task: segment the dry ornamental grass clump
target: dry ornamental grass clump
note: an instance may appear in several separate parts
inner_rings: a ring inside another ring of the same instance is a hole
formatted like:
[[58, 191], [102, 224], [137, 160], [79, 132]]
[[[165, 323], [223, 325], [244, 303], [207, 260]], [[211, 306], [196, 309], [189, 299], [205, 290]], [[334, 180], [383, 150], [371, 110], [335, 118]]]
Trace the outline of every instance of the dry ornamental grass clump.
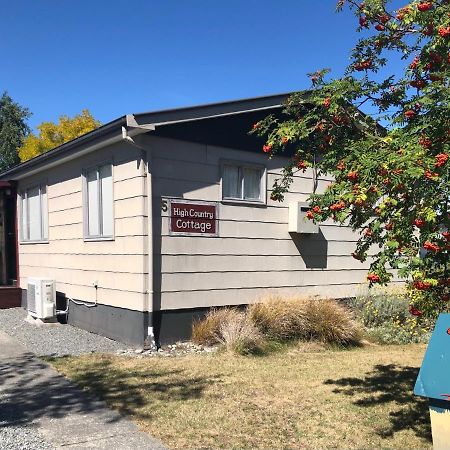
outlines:
[[363, 334], [359, 325], [353, 320], [353, 316], [351, 311], [336, 301], [328, 300], [310, 300], [305, 304], [309, 327], [309, 331], [311, 339], [326, 343], [346, 346], [359, 344], [362, 339]]
[[218, 338], [220, 343], [224, 345], [227, 350], [240, 354], [246, 354], [257, 353], [263, 350], [264, 346], [264, 337], [246, 313], [237, 311], [233, 311], [233, 313], [228, 315], [225, 321], [220, 324]]
[[362, 337], [361, 329], [353, 319], [352, 314], [346, 307], [333, 300], [325, 300], [295, 297], [287, 299], [280, 297], [269, 297], [260, 303], [249, 306], [248, 313], [255, 324], [267, 337], [278, 340], [307, 339], [317, 340], [321, 342], [342, 345], [350, 345], [359, 343]]
[[309, 328], [308, 319], [306, 312], [306, 303], [309, 301], [305, 299], [288, 299], [280, 297], [268, 297], [260, 303], [253, 304], [248, 307], [248, 314], [251, 319], [264, 335], [272, 339], [281, 340], [301, 339], [307, 337]]
[[229, 350], [242, 354], [254, 353], [264, 349], [264, 339], [279, 341], [305, 340], [311, 340], [327, 344], [335, 344], [345, 346], [359, 344], [362, 338], [362, 332], [359, 326], [353, 319], [351, 311], [336, 301], [294, 297], [295, 298], [269, 297], [256, 304], [250, 305], [244, 313], [235, 308], [225, 308], [211, 310], [202, 321], [196, 322], [193, 326], [192, 338], [194, 342], [206, 345], [222, 344]]
[[219, 308], [221, 309], [212, 308], [203, 319], [194, 322], [192, 329], [192, 341], [197, 344], [202, 345], [214, 345], [219, 343], [219, 331], [221, 324], [227, 322], [229, 317], [234, 315], [237, 312], [235, 308]]

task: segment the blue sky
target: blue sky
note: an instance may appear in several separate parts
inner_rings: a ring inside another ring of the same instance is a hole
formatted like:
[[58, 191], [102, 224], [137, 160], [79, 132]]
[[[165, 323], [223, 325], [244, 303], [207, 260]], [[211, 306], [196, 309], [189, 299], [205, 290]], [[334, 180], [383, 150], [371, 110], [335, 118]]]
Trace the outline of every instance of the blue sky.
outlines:
[[336, 0], [189, 0], [78, 0], [73, 2], [57, 0], [3, 0], [0, 22], [0, 50], [2, 57], [0, 72], [0, 91], [7, 90], [16, 101], [30, 108], [33, 114], [29, 124], [33, 127], [45, 120], [56, 120], [60, 114], [72, 115], [87, 107], [103, 124], [124, 114], [298, 90], [310, 86], [305, 73], [330, 66], [336, 76], [340, 75], [347, 64], [351, 47], [356, 41], [356, 20], [350, 12], [335, 13]]

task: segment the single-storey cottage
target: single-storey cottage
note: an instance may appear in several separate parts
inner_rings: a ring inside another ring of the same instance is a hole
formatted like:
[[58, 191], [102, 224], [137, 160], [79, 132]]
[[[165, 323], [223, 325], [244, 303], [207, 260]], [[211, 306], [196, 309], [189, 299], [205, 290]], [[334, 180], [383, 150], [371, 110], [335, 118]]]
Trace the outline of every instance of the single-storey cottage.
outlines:
[[301, 202], [306, 201], [314, 186], [321, 192], [329, 181], [325, 178], [314, 179], [312, 171], [296, 173], [292, 187], [282, 204], [270, 199], [271, 187], [286, 163], [288, 156], [276, 156], [270, 159], [261, 150], [262, 140], [248, 134], [253, 124], [270, 113], [279, 113], [288, 94], [284, 94], [170, 110], [127, 115], [0, 174], [0, 304], [4, 307], [21, 303], [25, 307], [31, 278], [42, 277], [56, 281], [58, 310], [68, 309], [68, 323], [138, 346], [154, 336], [162, 343], [188, 337], [193, 319], [200, 316], [211, 307], [248, 304], [269, 294], [298, 295], [341, 298], [353, 296], [365, 277], [367, 267], [350, 257], [357, 237], [350, 228], [326, 222], [313, 232], [300, 233], [289, 222], [298, 220], [304, 210]]

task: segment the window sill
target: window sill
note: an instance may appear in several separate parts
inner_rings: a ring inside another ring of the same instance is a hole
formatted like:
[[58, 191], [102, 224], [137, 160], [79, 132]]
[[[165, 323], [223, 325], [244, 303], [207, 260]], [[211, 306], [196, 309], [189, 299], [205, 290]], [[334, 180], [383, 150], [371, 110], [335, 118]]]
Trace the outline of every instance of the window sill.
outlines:
[[250, 206], [263, 207], [267, 207], [266, 203], [262, 201], [255, 201], [240, 199], [222, 199], [221, 202], [223, 204], [239, 205]]
[[49, 240], [31, 240], [27, 241], [21, 241], [20, 240], [19, 245], [25, 245], [42, 244], [49, 244]]
[[113, 237], [84, 237], [84, 242], [91, 242], [108, 241], [113, 241], [116, 239]]

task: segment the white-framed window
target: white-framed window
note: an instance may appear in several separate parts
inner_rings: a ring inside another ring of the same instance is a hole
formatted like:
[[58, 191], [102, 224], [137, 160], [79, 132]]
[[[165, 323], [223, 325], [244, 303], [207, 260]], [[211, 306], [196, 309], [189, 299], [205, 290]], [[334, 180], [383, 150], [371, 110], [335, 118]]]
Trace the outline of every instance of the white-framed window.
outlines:
[[261, 203], [265, 203], [265, 167], [231, 162], [224, 162], [222, 165], [222, 199], [225, 200], [246, 202]]
[[47, 194], [47, 190], [46, 185], [42, 184], [28, 188], [21, 192], [20, 197], [20, 215], [21, 219], [20, 224], [20, 236], [22, 242], [48, 242], [48, 217]]
[[114, 235], [113, 193], [112, 164], [108, 163], [91, 168], [83, 172], [83, 198], [84, 220], [84, 236], [86, 240], [107, 239], [113, 239]]

